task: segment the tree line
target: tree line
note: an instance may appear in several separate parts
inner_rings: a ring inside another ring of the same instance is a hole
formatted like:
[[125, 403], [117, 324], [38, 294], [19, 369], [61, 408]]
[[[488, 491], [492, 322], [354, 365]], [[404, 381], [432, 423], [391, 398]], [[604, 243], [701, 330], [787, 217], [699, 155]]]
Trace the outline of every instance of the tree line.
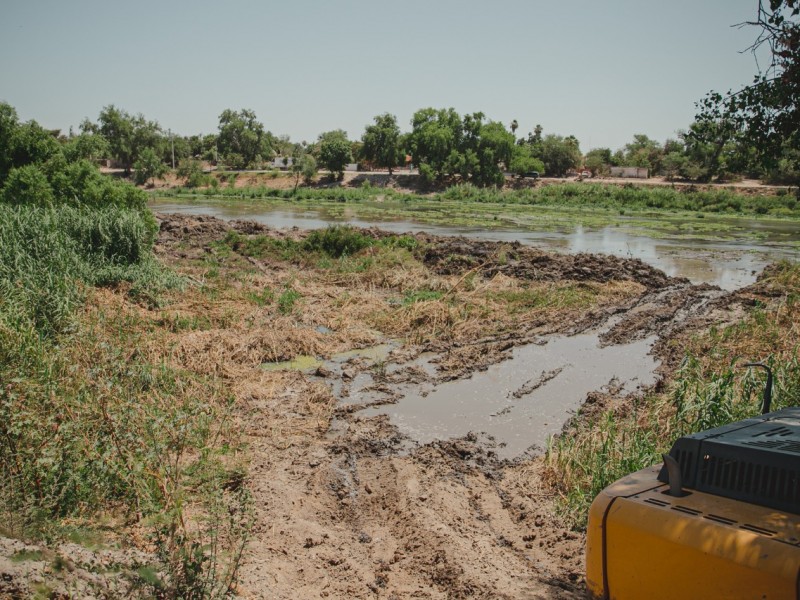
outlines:
[[[651, 175], [701, 182], [730, 180], [741, 177], [757, 178], [779, 183], [800, 182], [800, 150], [785, 142], [772, 162], [765, 162], [755, 144], [719, 119], [698, 119], [689, 128], [663, 143], [639, 133], [621, 149], [595, 148], [583, 154], [577, 137], [546, 134], [538, 124], [526, 136], [516, 137], [517, 121], [511, 122], [508, 127], [477, 112], [460, 116], [453, 108], [422, 108], [413, 114], [410, 131], [401, 132], [396, 116], [386, 113], [374, 117], [358, 140], [350, 140], [342, 129], [324, 132], [313, 143], [291, 141], [288, 136], [277, 136], [268, 131], [252, 110], [225, 110], [220, 114], [217, 133], [185, 136], [173, 134], [156, 122], [111, 105], [102, 109], [95, 123], [85, 118], [76, 134], [71, 128], [66, 136], [50, 131], [69, 158], [93, 161], [110, 158], [140, 185], [162, 176], [172, 167], [192, 185], [203, 184], [203, 162], [233, 170], [256, 169], [272, 166], [275, 158], [298, 178], [311, 179], [320, 165], [341, 179], [347, 164], [357, 162], [365, 169], [387, 169], [391, 174], [396, 168], [413, 165], [427, 183], [461, 180], [480, 185], [502, 185], [505, 171], [518, 175], [533, 172], [559, 178], [573, 171], [588, 171], [595, 175], [608, 175], [612, 166], [647, 167]], [[33, 120], [25, 127], [42, 129]], [[14, 108], [3, 104], [6, 113]]]
[[[185, 136], [174, 135], [156, 122], [111, 105], [103, 107], [96, 122], [84, 119], [77, 133], [46, 132], [57, 141], [42, 140], [43, 129], [34, 121], [19, 125], [16, 142], [0, 129], [0, 183], [6, 179], [14, 152], [24, 155], [50, 152], [54, 143], [59, 143], [66, 161], [113, 159], [140, 184], [156, 179], [172, 168], [191, 185], [204, 184], [203, 162], [235, 170], [264, 168], [278, 158], [297, 178], [311, 179], [321, 165], [341, 180], [347, 163], [357, 162], [368, 168], [393, 169], [412, 164], [426, 182], [468, 181], [480, 186], [501, 185], [506, 171], [519, 175], [534, 172], [560, 178], [575, 169], [603, 176], [616, 166], [646, 167], [652, 175], [700, 182], [725, 181], [745, 176], [785, 184], [800, 183], [800, 8], [799, 0], [759, 0], [756, 25], [760, 33], [752, 47], [754, 51], [767, 44], [772, 60], [748, 87], [724, 95], [713, 91], [697, 104], [699, 112], [690, 127], [663, 143], [638, 133], [622, 149], [594, 148], [583, 154], [577, 137], [546, 134], [538, 123], [528, 134], [517, 138], [517, 119], [508, 125], [488, 119], [483, 112], [460, 115], [452, 108], [422, 108], [413, 114], [410, 131], [401, 132], [396, 116], [386, 113], [374, 117], [358, 140], [350, 140], [342, 129], [321, 133], [314, 142], [292, 142], [288, 136], [274, 136], [258, 119], [254, 111], [225, 109], [219, 116], [217, 133]], [[13, 106], [0, 102], [0, 128], [17, 119]]]

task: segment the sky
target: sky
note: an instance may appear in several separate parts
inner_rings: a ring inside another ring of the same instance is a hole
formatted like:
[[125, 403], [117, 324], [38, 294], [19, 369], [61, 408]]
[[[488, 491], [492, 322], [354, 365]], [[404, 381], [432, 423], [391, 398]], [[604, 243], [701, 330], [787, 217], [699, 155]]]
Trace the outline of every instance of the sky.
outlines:
[[662, 142], [690, 125], [696, 111], [694, 104], [712, 89], [723, 92], [751, 82], [757, 69], [753, 55], [743, 51], [755, 40], [755, 29], [733, 27], [755, 16], [757, 0], [548, 0], [393, 0], [225, 0], [136, 0], [132, 2], [83, 0], [0, 0], [0, 99], [15, 107], [21, 120], [34, 119], [46, 128], [67, 130], [87, 118], [95, 122], [102, 107], [112, 104], [133, 114], [139, 113], [178, 134], [216, 133], [219, 114], [226, 109], [251, 108], [269, 131], [296, 141], [313, 141], [323, 132], [340, 128], [357, 140], [376, 114], [394, 113], [402, 131], [409, 131], [412, 114], [421, 107], [454, 108], [461, 114], [479, 111], [507, 125], [516, 118], [520, 137], [541, 123], [545, 134], [576, 135], [584, 151], [597, 147], [621, 148], [639, 132]]

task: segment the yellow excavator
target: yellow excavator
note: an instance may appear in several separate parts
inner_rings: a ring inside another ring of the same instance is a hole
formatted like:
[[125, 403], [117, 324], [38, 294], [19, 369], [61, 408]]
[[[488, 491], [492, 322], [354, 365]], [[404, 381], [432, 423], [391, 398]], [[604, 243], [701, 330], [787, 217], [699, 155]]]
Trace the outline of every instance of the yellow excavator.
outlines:
[[768, 370], [761, 415], [677, 439], [662, 465], [644, 469], [615, 482], [597, 495], [590, 509], [586, 553], [586, 583], [592, 598], [605, 600], [716, 599], [800, 600], [800, 406], [771, 412], [772, 373], [764, 364], [747, 364]]

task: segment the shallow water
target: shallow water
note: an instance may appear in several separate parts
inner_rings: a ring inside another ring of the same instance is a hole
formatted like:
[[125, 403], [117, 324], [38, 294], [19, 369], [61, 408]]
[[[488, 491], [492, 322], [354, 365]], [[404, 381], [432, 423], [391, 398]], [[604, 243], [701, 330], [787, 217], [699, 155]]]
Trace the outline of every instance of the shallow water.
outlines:
[[[686, 277], [694, 283], [708, 283], [729, 290], [737, 289], [753, 282], [767, 264], [782, 259], [796, 260], [798, 256], [797, 244], [800, 239], [800, 226], [793, 222], [752, 220], [708, 217], [694, 222], [667, 216], [660, 219], [648, 217], [649, 221], [658, 223], [652, 230], [654, 236], [643, 235], [638, 220], [622, 217], [616, 225], [593, 228], [576, 224], [560, 223], [557, 231], [538, 229], [536, 222], [522, 222], [493, 229], [440, 225], [388, 218], [384, 220], [360, 218], [356, 211], [346, 208], [341, 215], [334, 215], [322, 208], [291, 207], [241, 201], [216, 201], [207, 199], [187, 201], [164, 198], [152, 200], [150, 207], [156, 212], [214, 216], [223, 219], [248, 219], [277, 228], [317, 229], [336, 223], [348, 223], [362, 227], [377, 227], [397, 233], [424, 232], [439, 235], [458, 235], [496, 241], [518, 241], [523, 244], [543, 249], [566, 253], [591, 252], [640, 259], [672, 276]], [[693, 229], [702, 226], [704, 232], [717, 226], [725, 231], [724, 237], [710, 239]]]
[[446, 382], [430, 390], [407, 389], [404, 397], [395, 404], [366, 409], [361, 415], [370, 416], [386, 414], [399, 430], [422, 445], [438, 439], [460, 438], [471, 432], [489, 434], [499, 445], [497, 452], [502, 458], [514, 458], [528, 450], [539, 451], [543, 450], [550, 436], [561, 431], [563, 425], [585, 400], [588, 393], [603, 389], [613, 383], [629, 393], [656, 382], [655, 373], [658, 363], [650, 354], [655, 337], [624, 345], [600, 347], [597, 332], [570, 337], [556, 336], [547, 339], [546, 344], [531, 344], [515, 348], [511, 358], [474, 374], [467, 379]]

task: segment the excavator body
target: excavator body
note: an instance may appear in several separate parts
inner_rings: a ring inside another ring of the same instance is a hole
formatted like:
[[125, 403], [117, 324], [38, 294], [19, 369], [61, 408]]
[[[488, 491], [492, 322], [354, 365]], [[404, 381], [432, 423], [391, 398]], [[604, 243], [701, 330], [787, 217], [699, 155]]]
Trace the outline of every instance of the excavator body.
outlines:
[[652, 467], [632, 474], [603, 489], [591, 506], [587, 533], [586, 582], [592, 598], [618, 600], [646, 599], [707, 599], [800, 600], [800, 408], [787, 408], [677, 439], [662, 467]]

